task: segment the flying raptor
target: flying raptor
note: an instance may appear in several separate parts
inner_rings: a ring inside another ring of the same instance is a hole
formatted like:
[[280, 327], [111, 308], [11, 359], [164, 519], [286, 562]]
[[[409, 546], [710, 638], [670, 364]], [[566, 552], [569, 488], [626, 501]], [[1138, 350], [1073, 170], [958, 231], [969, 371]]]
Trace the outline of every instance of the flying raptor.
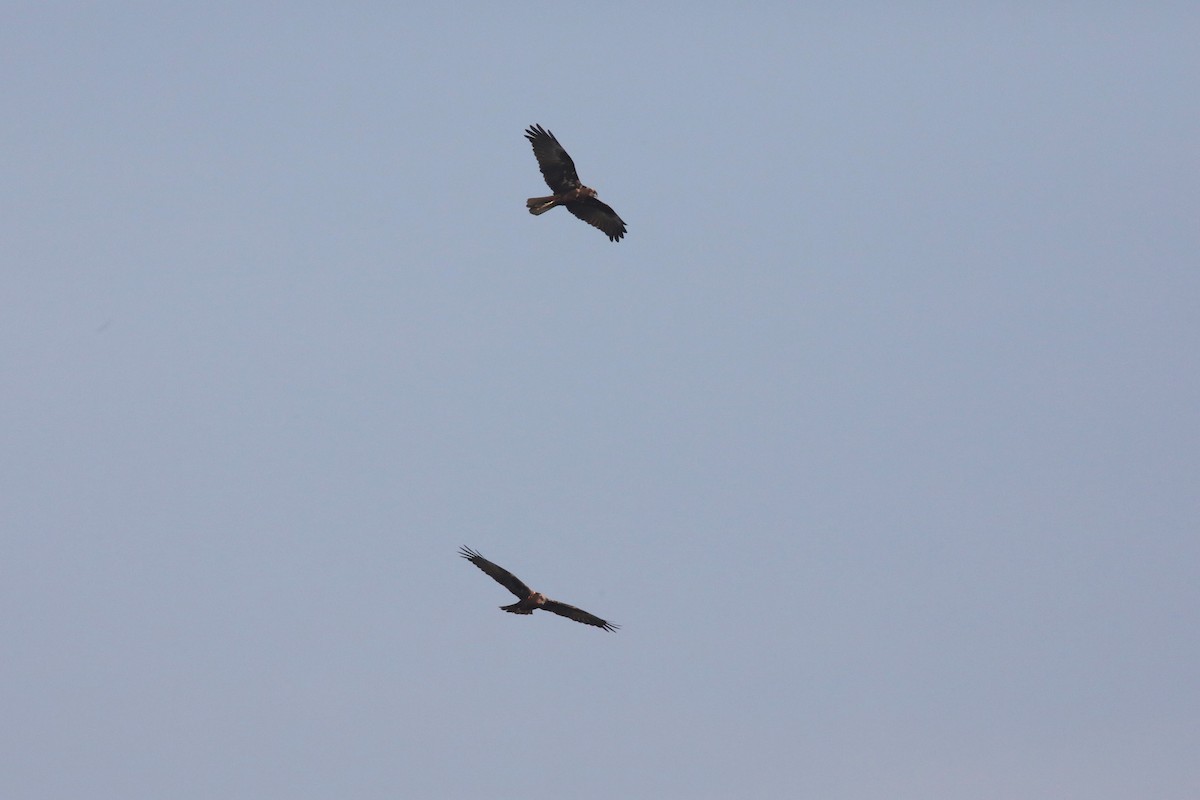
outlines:
[[578, 176], [572, 159], [554, 136], [539, 125], [531, 125], [524, 134], [531, 144], [541, 172], [553, 195], [527, 199], [527, 206], [530, 214], [539, 215], [558, 205], [564, 206], [573, 215], [604, 232], [612, 242], [619, 241], [626, 232], [626, 225], [611, 207], [597, 199], [595, 190], [583, 185]]
[[537, 609], [545, 610], [582, 623], [598, 627], [608, 631], [614, 631], [620, 627], [574, 606], [547, 598], [543, 593], [533, 591], [517, 577], [503, 568], [485, 559], [477, 552], [463, 546], [460, 550], [460, 554], [519, 598], [518, 602], [511, 605], [499, 607], [505, 612], [528, 615]]

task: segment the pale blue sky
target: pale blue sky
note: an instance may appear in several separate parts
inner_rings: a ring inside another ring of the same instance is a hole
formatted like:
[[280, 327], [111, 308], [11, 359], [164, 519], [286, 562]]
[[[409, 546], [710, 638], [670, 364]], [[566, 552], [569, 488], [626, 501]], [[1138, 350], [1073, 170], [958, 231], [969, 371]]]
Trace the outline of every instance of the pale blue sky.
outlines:
[[[0, 377], [1, 796], [8, 798], [815, 798], [838, 800], [1194, 798], [1200, 793], [1200, 271], [1200, 13], [1186, 3], [994, 9], [862, 4], [836, 11], [684, 4], [449, 4], [437, 11], [396, 4], [10, 4], [1, 12]], [[619, 245], [560, 210], [534, 219], [523, 202], [545, 190], [522, 130], [535, 121], [555, 132], [581, 172], [630, 226]], [[455, 554], [466, 543], [537, 588], [623, 625], [612, 635], [546, 614], [515, 618], [496, 609], [512, 598]]]

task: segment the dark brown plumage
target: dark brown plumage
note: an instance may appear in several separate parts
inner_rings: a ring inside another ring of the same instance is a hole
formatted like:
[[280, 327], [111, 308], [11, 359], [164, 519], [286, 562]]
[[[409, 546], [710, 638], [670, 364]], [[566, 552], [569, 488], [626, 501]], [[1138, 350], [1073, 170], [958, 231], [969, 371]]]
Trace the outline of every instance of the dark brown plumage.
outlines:
[[547, 598], [544, 594], [533, 591], [517, 577], [503, 568], [485, 559], [477, 552], [464, 546], [460, 548], [460, 555], [506, 588], [518, 598], [518, 602], [508, 606], [500, 606], [502, 610], [512, 613], [528, 615], [539, 608], [582, 623], [598, 627], [608, 631], [614, 631], [621, 626], [606, 621], [574, 606]]
[[585, 186], [581, 183], [572, 160], [553, 134], [538, 125], [533, 125], [526, 130], [525, 135], [530, 142], [541, 172], [553, 195], [527, 199], [527, 207], [531, 214], [539, 215], [558, 205], [564, 206], [573, 215], [604, 232], [612, 242], [619, 241], [626, 233], [626, 225], [612, 208], [597, 199], [595, 190]]

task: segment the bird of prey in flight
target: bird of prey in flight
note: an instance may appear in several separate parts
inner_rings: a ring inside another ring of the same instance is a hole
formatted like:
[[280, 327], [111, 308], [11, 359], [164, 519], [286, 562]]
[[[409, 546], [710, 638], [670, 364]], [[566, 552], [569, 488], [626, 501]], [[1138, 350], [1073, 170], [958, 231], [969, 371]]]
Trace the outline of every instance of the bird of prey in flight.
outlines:
[[502, 610], [510, 613], [528, 615], [539, 608], [579, 622], [601, 628], [607, 631], [614, 631], [620, 627], [574, 606], [547, 598], [543, 593], [533, 591], [517, 577], [503, 568], [483, 558], [479, 553], [464, 546], [460, 550], [460, 555], [510, 591], [518, 598], [518, 602], [507, 606], [500, 606]]
[[527, 199], [527, 206], [530, 214], [539, 215], [560, 204], [575, 216], [602, 231], [614, 242], [620, 240], [626, 232], [626, 225], [611, 207], [597, 199], [595, 190], [583, 185], [578, 176], [572, 159], [554, 136], [539, 125], [533, 125], [526, 130], [525, 136], [530, 142], [541, 172], [553, 195]]

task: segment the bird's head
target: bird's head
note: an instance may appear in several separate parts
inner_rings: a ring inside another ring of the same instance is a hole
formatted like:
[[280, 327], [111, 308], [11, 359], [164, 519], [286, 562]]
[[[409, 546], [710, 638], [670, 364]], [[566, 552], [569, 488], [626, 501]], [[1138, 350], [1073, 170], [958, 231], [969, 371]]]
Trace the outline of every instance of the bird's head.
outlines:
[[535, 592], [531, 595], [530, 599], [535, 605], [540, 606], [544, 605], [547, 601], [546, 595], [539, 592]]

